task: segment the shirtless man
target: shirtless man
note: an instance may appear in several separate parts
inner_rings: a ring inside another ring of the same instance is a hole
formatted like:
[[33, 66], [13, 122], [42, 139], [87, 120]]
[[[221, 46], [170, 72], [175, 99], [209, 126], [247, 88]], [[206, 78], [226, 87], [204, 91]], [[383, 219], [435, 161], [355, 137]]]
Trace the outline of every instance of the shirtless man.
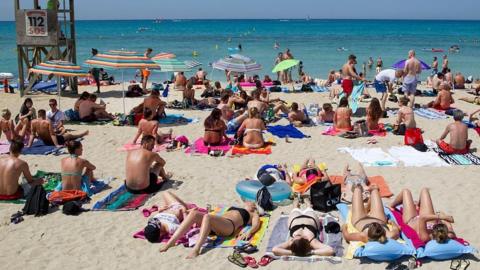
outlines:
[[448, 65], [449, 65], [449, 61], [446, 54], [445, 56], [444, 54], [443, 58], [442, 67], [442, 73], [445, 73], [443, 74], [447, 73]]
[[433, 58], [432, 67], [431, 65], [432, 71], [432, 75], [434, 75], [438, 73], [438, 60], [436, 56], [434, 56]]
[[420, 60], [416, 59], [414, 50], [410, 50], [408, 54], [408, 59], [405, 63], [404, 71], [403, 88], [404, 93], [409, 97], [410, 101], [409, 106], [413, 108], [415, 100], [415, 95], [417, 87], [418, 76], [421, 72], [421, 67]]
[[443, 73], [438, 73], [433, 77], [432, 82], [432, 89], [435, 94], [438, 94], [441, 85], [444, 81], [445, 77]]
[[439, 92], [436, 99], [432, 101], [427, 104], [427, 107], [432, 108], [434, 108], [440, 110], [446, 110], [450, 109], [450, 105], [454, 103], [454, 100], [450, 91], [450, 87], [449, 84], [444, 82], [445, 83], [441, 83]]
[[[446, 154], [465, 154], [469, 152], [472, 140], [468, 140], [468, 129], [467, 125], [462, 122], [464, 114], [461, 110], [454, 110], [453, 117], [455, 122], [448, 125], [443, 133], [440, 138], [436, 141], [439, 148], [443, 150]], [[450, 133], [450, 143], [446, 143], [444, 140]]]
[[[155, 145], [155, 137], [146, 134], [141, 141], [141, 149], [135, 150], [128, 152], [126, 160], [126, 177], [125, 186], [128, 191], [134, 194], [149, 194], [158, 192], [162, 187], [164, 183], [170, 179], [172, 173], [166, 173], [164, 167], [166, 163], [158, 154], [152, 152]], [[158, 180], [159, 176], [163, 179]]]
[[74, 135], [73, 134], [65, 133], [62, 135], [56, 134], [50, 121], [46, 119], [46, 111], [42, 109], [38, 111], [38, 118], [31, 121], [31, 131], [32, 133], [29, 140], [27, 147], [31, 147], [35, 138], [39, 138], [47, 145], [53, 145], [57, 147], [63, 147], [66, 141], [72, 140], [86, 136], [90, 132], [87, 130], [82, 133]]
[[184, 72], [179, 72], [175, 77], [175, 79], [174, 86], [176, 90], [183, 91], [186, 87], [187, 83], [187, 79], [184, 74]]
[[167, 139], [171, 139], [172, 134], [172, 130], [171, 129], [169, 134], [163, 134], [158, 132], [158, 128], [159, 124], [158, 120], [153, 118], [154, 117], [152, 112], [149, 108], [145, 108], [144, 111], [144, 118], [139, 121], [138, 126], [138, 130], [132, 142], [134, 144], [136, 144], [139, 137], [142, 136], [150, 135], [155, 137], [156, 139], [156, 144], [161, 144]]
[[33, 178], [29, 169], [27, 162], [23, 161], [19, 157], [24, 146], [23, 142], [19, 141], [12, 141], [9, 150], [10, 154], [8, 156], [4, 155], [5, 156], [0, 157], [0, 199], [4, 199], [13, 200], [21, 198], [24, 196], [24, 192], [23, 188], [19, 184], [19, 180], [22, 173], [29, 185], [39, 185], [43, 184], [43, 180]]
[[414, 112], [412, 108], [408, 106], [409, 100], [407, 97], [404, 96], [400, 98], [398, 102], [399, 108], [396, 121], [394, 125], [394, 134], [399, 135], [405, 135], [406, 130], [408, 129], [412, 129], [416, 128], [416, 124], [414, 114]]
[[1, 114], [2, 118], [0, 120], [0, 138], [3, 132], [4, 133], [7, 140], [9, 141], [13, 141], [16, 137], [15, 128], [13, 120], [11, 118], [11, 113], [8, 109], [4, 109]]
[[288, 119], [293, 125], [297, 127], [301, 127], [308, 119], [303, 110], [304, 109], [300, 110], [299, 107], [298, 103], [294, 102], [293, 102], [291, 106], [291, 110], [288, 114]]
[[195, 98], [195, 91], [193, 88], [193, 84], [189, 82], [183, 92], [183, 102], [184, 102], [186, 107], [188, 108], [192, 107], [197, 104], [197, 100]]
[[235, 112], [233, 109], [234, 104], [237, 103], [244, 103], [245, 101], [244, 99], [239, 96], [235, 95], [230, 96], [227, 91], [223, 93], [220, 99], [220, 104], [216, 107], [222, 111], [222, 119], [226, 122], [230, 121], [231, 120], [235, 117]]
[[342, 70], [342, 85], [343, 91], [346, 95], [347, 99], [350, 96], [353, 90], [354, 86], [354, 79], [357, 80], [362, 80], [362, 79], [357, 73], [355, 68], [355, 64], [357, 63], [355, 55], [350, 55], [347, 62], [343, 65]]
[[152, 110], [153, 119], [158, 119], [156, 120], [167, 117], [166, 116], [165, 111], [166, 102], [162, 101], [160, 98], [160, 94], [158, 90], [154, 89], [151, 92], [150, 96], [144, 98], [143, 102], [134, 108], [133, 107], [132, 112], [137, 113], [141, 113], [148, 108], [151, 112]]
[[94, 94], [90, 94], [88, 99], [80, 103], [79, 108], [79, 112], [80, 120], [83, 122], [91, 122], [95, 121], [99, 119], [112, 119], [110, 120], [116, 119], [114, 118], [116, 117], [111, 114], [106, 112], [106, 105], [102, 100], [99, 105], [95, 103], [97, 98], [98, 97]]
[[383, 61], [381, 57], [378, 57], [376, 65], [376, 73], [378, 73], [382, 71], [383, 65]]
[[454, 88], [457, 89], [465, 89], [465, 78], [461, 73], [457, 73], [454, 78]]

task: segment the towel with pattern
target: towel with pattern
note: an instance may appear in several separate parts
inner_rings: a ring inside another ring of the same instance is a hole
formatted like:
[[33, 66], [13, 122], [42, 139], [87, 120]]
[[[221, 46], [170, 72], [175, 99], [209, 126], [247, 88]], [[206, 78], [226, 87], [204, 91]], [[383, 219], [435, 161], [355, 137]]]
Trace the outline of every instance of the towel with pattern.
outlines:
[[[209, 150], [212, 151], [222, 151], [225, 153], [229, 151], [232, 147], [231, 143], [233, 142], [233, 139], [224, 140], [220, 145], [210, 146], [206, 146], [204, 142], [203, 138], [199, 138], [194, 142], [195, 146], [195, 153], [198, 154], [209, 154]], [[185, 153], [190, 153], [192, 149], [191, 148], [193, 147], [187, 147], [185, 151]]]
[[126, 187], [123, 183], [119, 188], [113, 191], [102, 199], [96, 202], [92, 209], [94, 211], [129, 211], [137, 209], [145, 204], [147, 200], [151, 198], [154, 194], [133, 194], [127, 191]]
[[418, 116], [428, 119], [434, 120], [439, 119], [447, 119], [448, 117], [445, 113], [439, 112], [435, 110], [431, 109], [423, 108], [419, 108], [414, 110], [414, 113]]

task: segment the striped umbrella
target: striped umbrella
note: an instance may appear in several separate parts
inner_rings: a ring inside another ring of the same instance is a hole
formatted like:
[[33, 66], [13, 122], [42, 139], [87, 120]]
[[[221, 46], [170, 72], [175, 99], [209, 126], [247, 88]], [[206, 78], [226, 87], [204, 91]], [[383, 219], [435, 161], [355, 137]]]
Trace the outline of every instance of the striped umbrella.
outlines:
[[160, 67], [153, 61], [148, 57], [143, 54], [131, 51], [121, 50], [110, 50], [110, 51], [97, 54], [88, 59], [84, 63], [84, 65], [93, 68], [116, 69], [122, 70], [122, 85], [123, 105], [124, 115], [126, 111], [125, 108], [125, 102], [124, 75], [124, 69], [159, 69]]
[[263, 69], [261, 65], [252, 60], [248, 62], [244, 61], [241, 59], [235, 58], [230, 56], [230, 57], [223, 58], [211, 64], [214, 69], [222, 70], [226, 70], [241, 73], [245, 73], [259, 70]]
[[164, 59], [154, 60], [160, 67], [160, 72], [184, 72], [191, 71], [191, 68], [183, 61], [174, 58], [172, 59]]
[[169, 59], [176, 58], [176, 55], [172, 53], [169, 53], [163, 52], [158, 54], [153, 57], [152, 56], [152, 60]]
[[199, 62], [194, 60], [188, 60], [186, 61], [185, 62], [185, 63], [187, 66], [188, 67], [191, 69], [193, 69], [194, 68], [203, 65]]
[[29, 72], [32, 73], [46, 75], [53, 75], [57, 76], [57, 86], [59, 98], [59, 108], [60, 106], [61, 86], [61, 82], [60, 77], [86, 77], [90, 75], [87, 71], [83, 69], [79, 66], [71, 62], [60, 60], [51, 60], [39, 64], [29, 69]]

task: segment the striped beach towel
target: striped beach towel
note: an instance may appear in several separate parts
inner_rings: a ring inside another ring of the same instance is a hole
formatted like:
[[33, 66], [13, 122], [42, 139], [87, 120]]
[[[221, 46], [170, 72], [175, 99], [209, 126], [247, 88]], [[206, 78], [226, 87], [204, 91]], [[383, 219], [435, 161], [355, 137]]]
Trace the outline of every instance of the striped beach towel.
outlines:
[[434, 120], [439, 119], [447, 119], [448, 117], [445, 113], [439, 112], [438, 111], [424, 108], [419, 108], [414, 110], [414, 113], [418, 116], [428, 119]]
[[156, 194], [133, 194], [127, 191], [125, 185], [121, 185], [118, 189], [115, 190], [99, 201], [95, 203], [95, 204], [92, 208], [93, 211], [128, 211], [135, 210], [144, 205], [148, 199], [149, 199]]

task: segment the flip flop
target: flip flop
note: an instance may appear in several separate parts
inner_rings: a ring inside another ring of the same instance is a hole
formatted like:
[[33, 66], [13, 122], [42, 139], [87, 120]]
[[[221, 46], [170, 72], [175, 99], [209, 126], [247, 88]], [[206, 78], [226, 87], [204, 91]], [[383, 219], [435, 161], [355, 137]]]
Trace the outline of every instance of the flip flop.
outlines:
[[271, 262], [275, 260], [272, 256], [266, 255], [264, 255], [264, 257], [263, 255], [258, 263], [259, 266], [266, 266], [271, 263]]
[[245, 256], [244, 259], [244, 261], [248, 264], [246, 265], [252, 268], [258, 268], [259, 266], [256, 261], [255, 258], [249, 256]]
[[241, 253], [244, 252], [242, 253], [252, 254], [258, 251], [258, 248], [256, 246], [249, 243], [245, 243], [247, 244], [242, 244], [244, 245], [234, 247], [234, 251], [235, 250]]
[[248, 265], [247, 264], [242, 256], [237, 252], [235, 252], [231, 255], [230, 255], [227, 257], [230, 262], [240, 267], [244, 268]]
[[154, 212], [158, 211], [158, 209], [159, 209], [157, 205], [153, 205], [150, 209], [146, 208], [145, 207], [142, 211], [142, 213], [144, 217], [148, 217]]

